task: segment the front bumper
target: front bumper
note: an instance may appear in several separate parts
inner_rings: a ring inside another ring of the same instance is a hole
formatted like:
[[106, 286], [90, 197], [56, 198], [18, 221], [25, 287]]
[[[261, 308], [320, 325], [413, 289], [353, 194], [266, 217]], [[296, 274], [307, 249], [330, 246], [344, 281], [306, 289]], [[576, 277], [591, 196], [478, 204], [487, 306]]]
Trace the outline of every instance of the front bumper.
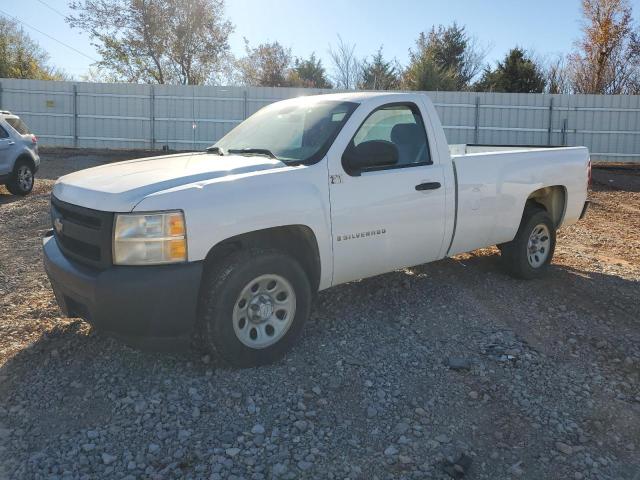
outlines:
[[43, 239], [44, 265], [60, 307], [65, 316], [82, 318], [100, 330], [113, 334], [132, 344], [164, 349], [184, 346], [195, 326], [198, 296], [202, 271], [202, 262], [153, 266], [113, 266], [104, 270], [88, 267], [64, 257], [54, 236], [50, 235]]

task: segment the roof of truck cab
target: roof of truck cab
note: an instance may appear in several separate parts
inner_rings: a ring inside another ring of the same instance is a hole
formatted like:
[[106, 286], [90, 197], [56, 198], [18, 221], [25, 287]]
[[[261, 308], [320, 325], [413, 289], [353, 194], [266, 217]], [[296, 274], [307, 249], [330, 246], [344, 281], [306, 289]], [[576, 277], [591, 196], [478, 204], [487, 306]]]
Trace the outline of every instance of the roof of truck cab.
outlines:
[[310, 98], [316, 98], [324, 100], [347, 101], [359, 103], [362, 103], [367, 100], [376, 97], [388, 97], [390, 98], [398, 96], [416, 95], [416, 92], [399, 92], [377, 91], [361, 91], [357, 92], [349, 92], [325, 94], [314, 95], [309, 97], [297, 97], [297, 99]]

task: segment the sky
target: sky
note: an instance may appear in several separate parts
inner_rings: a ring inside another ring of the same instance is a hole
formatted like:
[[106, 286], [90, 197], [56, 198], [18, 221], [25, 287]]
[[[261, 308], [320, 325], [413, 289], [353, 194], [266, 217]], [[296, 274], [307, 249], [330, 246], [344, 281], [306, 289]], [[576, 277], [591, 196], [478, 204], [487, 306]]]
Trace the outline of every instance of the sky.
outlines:
[[[402, 65], [406, 65], [409, 52], [420, 32], [429, 30], [432, 25], [458, 23], [466, 26], [468, 30], [488, 52], [486, 62], [493, 63], [503, 57], [508, 50], [516, 45], [533, 50], [541, 57], [549, 57], [570, 51], [574, 41], [580, 37], [580, 0], [335, 0], [226, 0], [226, 15], [236, 28], [230, 39], [231, 50], [237, 57], [244, 54], [244, 37], [253, 45], [268, 41], [278, 41], [286, 47], [291, 47], [294, 56], [306, 57], [313, 52], [329, 67], [328, 45], [336, 43], [338, 33], [346, 43], [356, 44], [356, 53], [360, 58], [370, 55], [382, 46], [386, 58], [396, 58]], [[64, 15], [70, 13], [67, 0], [0, 0], [0, 15], [9, 15], [22, 20], [25, 31], [49, 53], [52, 65], [61, 68], [78, 80], [98, 57], [86, 34], [70, 28], [63, 19]], [[630, 0], [636, 21], [640, 20], [640, 0]], [[55, 41], [51, 37], [77, 49], [71, 49]]]

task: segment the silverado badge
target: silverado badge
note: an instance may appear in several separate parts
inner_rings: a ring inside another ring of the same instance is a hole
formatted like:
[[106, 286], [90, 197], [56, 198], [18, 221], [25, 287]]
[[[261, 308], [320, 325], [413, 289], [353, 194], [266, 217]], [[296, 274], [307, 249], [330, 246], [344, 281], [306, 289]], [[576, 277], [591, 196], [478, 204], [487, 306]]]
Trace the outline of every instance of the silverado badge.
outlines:
[[337, 237], [337, 242], [344, 241], [354, 239], [358, 239], [386, 234], [386, 229], [384, 228], [363, 232], [339, 235]]

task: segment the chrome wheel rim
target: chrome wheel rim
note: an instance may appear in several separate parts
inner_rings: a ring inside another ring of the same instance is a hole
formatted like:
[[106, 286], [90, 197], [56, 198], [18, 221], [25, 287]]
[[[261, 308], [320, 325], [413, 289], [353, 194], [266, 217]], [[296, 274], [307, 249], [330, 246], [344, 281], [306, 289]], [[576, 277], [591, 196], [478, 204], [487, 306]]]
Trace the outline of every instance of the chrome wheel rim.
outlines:
[[249, 282], [242, 290], [235, 303], [233, 313], [233, 328], [238, 339], [245, 345], [251, 348], [260, 349], [268, 347], [279, 341], [286, 333], [293, 322], [296, 309], [296, 295], [291, 283], [282, 276], [274, 274], [266, 274], [258, 277]]
[[551, 244], [550, 232], [548, 227], [544, 224], [539, 224], [534, 227], [528, 240], [527, 253], [529, 264], [534, 268], [538, 268], [543, 265], [548, 258]]
[[17, 174], [18, 184], [22, 191], [26, 191], [30, 190], [33, 184], [33, 174], [30, 168], [24, 165], [19, 167]]

